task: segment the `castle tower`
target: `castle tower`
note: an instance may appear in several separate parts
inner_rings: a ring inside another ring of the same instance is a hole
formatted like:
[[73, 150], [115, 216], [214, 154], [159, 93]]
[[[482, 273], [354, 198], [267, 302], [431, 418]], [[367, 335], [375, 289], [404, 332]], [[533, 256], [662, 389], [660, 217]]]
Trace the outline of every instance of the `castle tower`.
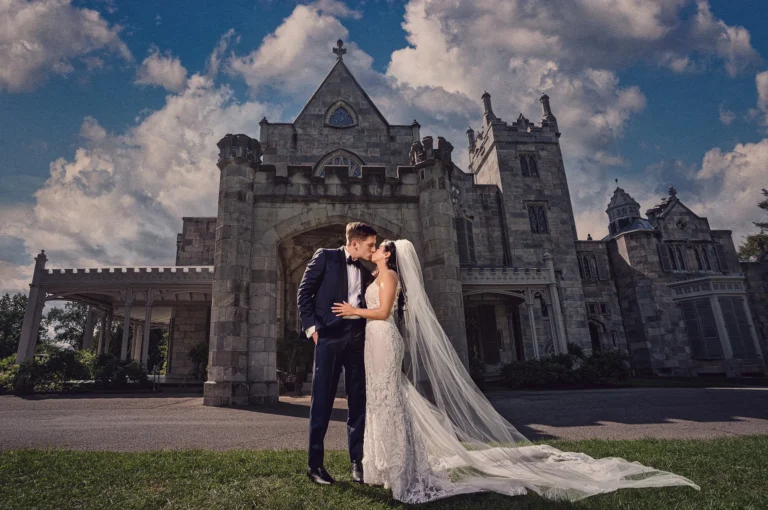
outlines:
[[560, 133], [547, 95], [542, 96], [543, 118], [538, 126], [520, 114], [515, 122], [505, 122], [493, 113], [490, 94], [486, 92], [482, 97], [484, 112], [482, 129], [474, 136], [474, 146], [469, 149], [470, 165], [477, 185], [495, 185], [500, 188], [503, 201], [505, 230], [508, 235], [512, 267], [543, 267], [543, 253], [550, 252], [562, 297], [567, 341], [583, 343], [588, 347], [589, 337], [575, 245], [577, 237], [573, 211], [559, 140]]

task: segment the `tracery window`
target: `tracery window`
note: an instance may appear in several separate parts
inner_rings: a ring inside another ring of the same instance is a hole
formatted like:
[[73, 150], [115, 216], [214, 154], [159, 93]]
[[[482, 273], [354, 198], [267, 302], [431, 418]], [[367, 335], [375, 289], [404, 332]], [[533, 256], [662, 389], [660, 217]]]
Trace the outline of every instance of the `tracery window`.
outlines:
[[548, 222], [544, 205], [529, 205], [528, 207], [529, 223], [530, 221], [531, 232], [544, 234], [549, 233]]
[[347, 168], [351, 177], [362, 177], [362, 173], [360, 163], [354, 159], [345, 151], [341, 151], [332, 155], [322, 163], [318, 175], [321, 177], [325, 177], [325, 170], [327, 166], [342, 166]]
[[335, 110], [328, 120], [328, 124], [337, 127], [345, 127], [354, 125], [354, 120], [350, 113], [343, 107], [339, 106]]

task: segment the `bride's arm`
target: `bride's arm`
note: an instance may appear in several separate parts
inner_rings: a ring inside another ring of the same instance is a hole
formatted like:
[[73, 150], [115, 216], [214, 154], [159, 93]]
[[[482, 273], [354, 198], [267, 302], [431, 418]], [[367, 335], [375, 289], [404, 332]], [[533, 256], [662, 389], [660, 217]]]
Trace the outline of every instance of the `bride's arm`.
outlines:
[[396, 273], [391, 270], [379, 277], [379, 296], [380, 306], [377, 308], [357, 308], [352, 306], [347, 303], [335, 303], [332, 309], [337, 316], [358, 316], [366, 319], [375, 320], [385, 320], [389, 318], [395, 298], [397, 283]]

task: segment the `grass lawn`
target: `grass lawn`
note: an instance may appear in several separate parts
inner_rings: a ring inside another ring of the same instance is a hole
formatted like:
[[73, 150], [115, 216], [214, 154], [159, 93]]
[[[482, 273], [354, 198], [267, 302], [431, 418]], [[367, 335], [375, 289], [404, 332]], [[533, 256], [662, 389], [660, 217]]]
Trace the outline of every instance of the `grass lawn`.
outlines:
[[[390, 498], [390, 493], [384, 489], [357, 485], [351, 482], [346, 452], [334, 451], [327, 455], [326, 466], [339, 482], [333, 488], [310, 485], [304, 473], [306, 454], [302, 451], [171, 451], [140, 453], [87, 452], [54, 450], [15, 450], [0, 452], [0, 509], [37, 508], [41, 509], [98, 508], [132, 509], [177, 508], [238, 509], [242, 508], [319, 509], [406, 508]], [[534, 494], [513, 498], [487, 494], [458, 497], [416, 507], [426, 509], [548, 509], [552, 508], [657, 510], [670, 509], [768, 509], [768, 435], [704, 441], [682, 440], [594, 441], [552, 441], [547, 443], [563, 450], [582, 451], [596, 457], [617, 456], [687, 476], [702, 487], [700, 493], [688, 487], [626, 490], [586, 499], [576, 503], [549, 502]]]

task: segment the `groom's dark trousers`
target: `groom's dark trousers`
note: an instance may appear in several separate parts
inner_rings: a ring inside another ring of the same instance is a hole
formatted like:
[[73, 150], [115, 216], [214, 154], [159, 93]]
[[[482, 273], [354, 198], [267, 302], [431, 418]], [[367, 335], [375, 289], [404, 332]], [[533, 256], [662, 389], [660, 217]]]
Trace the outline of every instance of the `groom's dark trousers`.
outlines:
[[345, 386], [347, 394], [348, 412], [347, 427], [350, 461], [361, 461], [363, 456], [363, 446], [365, 419], [365, 401], [364, 346], [365, 319], [341, 320], [337, 325], [321, 329], [315, 351], [315, 365], [312, 383], [312, 395], [310, 413], [309, 452], [308, 466], [313, 469], [323, 465], [324, 455], [324, 441], [332, 411], [342, 367], [345, 371]]
[[[348, 408], [347, 428], [350, 457], [351, 461], [362, 461], [366, 399], [365, 390], [364, 347], [365, 319], [342, 319], [332, 312], [333, 304], [349, 300], [347, 262], [343, 248], [318, 250], [308, 264], [298, 290], [298, 305], [303, 331], [315, 326], [318, 333], [315, 356], [310, 414], [309, 447], [308, 467], [314, 469], [322, 466], [324, 458], [324, 440], [333, 409], [333, 405], [342, 368], [345, 372], [345, 384]], [[361, 266], [361, 294], [372, 279], [370, 272]], [[362, 298], [357, 305], [365, 307]]]

